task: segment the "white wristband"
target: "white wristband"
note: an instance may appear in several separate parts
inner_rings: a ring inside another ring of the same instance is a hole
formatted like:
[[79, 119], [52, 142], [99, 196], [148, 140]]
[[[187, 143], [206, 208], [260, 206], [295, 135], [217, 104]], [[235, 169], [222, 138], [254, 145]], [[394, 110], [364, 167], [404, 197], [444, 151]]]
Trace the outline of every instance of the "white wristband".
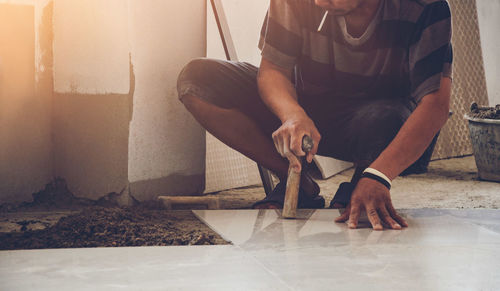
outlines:
[[362, 172], [365, 173], [370, 173], [379, 177], [383, 179], [388, 182], [390, 186], [392, 186], [392, 182], [391, 181], [386, 175], [379, 171], [375, 169], [371, 168], [367, 168]]

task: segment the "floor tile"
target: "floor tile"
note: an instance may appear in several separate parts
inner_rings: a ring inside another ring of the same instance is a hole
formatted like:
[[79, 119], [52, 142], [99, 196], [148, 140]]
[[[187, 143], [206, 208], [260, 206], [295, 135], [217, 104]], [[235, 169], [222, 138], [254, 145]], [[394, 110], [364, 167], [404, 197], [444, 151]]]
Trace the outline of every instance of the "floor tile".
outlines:
[[0, 290], [197, 290], [290, 290], [285, 284], [266, 270], [263, 266], [252, 257], [233, 246], [195, 246], [161, 247], [103, 248], [8, 251], [0, 251]]
[[282, 251], [269, 250], [251, 251], [254, 256], [290, 286], [297, 290], [437, 290], [499, 290], [500, 284], [498, 273], [500, 266], [499, 248], [491, 246], [445, 246], [439, 245], [427, 247], [415, 245], [382, 245], [323, 247], [299, 249]]
[[401, 244], [423, 245], [434, 244], [446, 245], [467, 244], [500, 244], [500, 233], [497, 229], [500, 225], [500, 210], [444, 210], [440, 209], [400, 210], [400, 214], [407, 219], [410, 226], [401, 231], [391, 230], [386, 230], [379, 232], [372, 231], [367, 221], [360, 224], [361, 228], [354, 230], [348, 229], [346, 223], [335, 223], [333, 219], [339, 216], [339, 210], [323, 209], [319, 210], [299, 210], [297, 219], [281, 219], [279, 210], [194, 210], [196, 215], [227, 240], [246, 249], [263, 249], [272, 248], [276, 249], [300, 247], [335, 246], [345, 245], [390, 244], [394, 243]]
[[276, 210], [214, 211], [198, 210], [194, 213], [221, 235], [252, 255], [270, 271], [277, 275], [291, 287], [298, 290], [388, 290], [500, 290], [500, 278], [497, 274], [500, 267], [500, 210], [450, 210], [436, 209], [400, 210], [411, 226], [401, 231], [387, 230], [379, 232], [370, 230], [366, 221], [361, 229], [350, 230], [344, 223], [336, 223], [332, 220], [339, 215], [339, 210], [323, 210], [299, 210], [299, 219], [293, 220], [280, 219], [280, 212]]

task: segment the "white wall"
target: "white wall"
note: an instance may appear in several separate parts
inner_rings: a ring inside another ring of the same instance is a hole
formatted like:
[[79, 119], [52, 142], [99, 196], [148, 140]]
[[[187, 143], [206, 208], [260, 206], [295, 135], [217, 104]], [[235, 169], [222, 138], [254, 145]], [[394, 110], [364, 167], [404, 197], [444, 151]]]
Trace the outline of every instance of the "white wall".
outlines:
[[500, 103], [500, 39], [499, 35], [500, 29], [500, 0], [476, 0], [482, 48], [488, 95], [490, 106], [493, 106]]
[[[269, 5], [269, 0], [254, 0], [250, 1], [240, 0], [221, 0], [227, 19], [231, 34], [239, 60], [248, 62], [256, 66], [260, 64], [260, 52], [257, 46], [259, 40], [261, 27], [263, 23], [267, 9]], [[212, 9], [207, 9], [208, 14], [207, 21], [207, 56], [212, 58], [225, 59], [224, 51], [220, 39]]]

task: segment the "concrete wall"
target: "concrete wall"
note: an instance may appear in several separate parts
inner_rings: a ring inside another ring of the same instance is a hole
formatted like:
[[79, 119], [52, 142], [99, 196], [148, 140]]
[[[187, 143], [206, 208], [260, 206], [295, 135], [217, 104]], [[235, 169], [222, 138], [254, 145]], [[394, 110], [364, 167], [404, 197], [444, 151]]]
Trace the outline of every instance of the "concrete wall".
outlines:
[[160, 194], [181, 194], [202, 193], [204, 186], [205, 133], [178, 100], [176, 86], [177, 77], [184, 65], [192, 58], [206, 55], [205, 13], [206, 5], [205, 0], [172, 1], [138, 0], [130, 2], [130, 27], [129, 36], [136, 80], [136, 86], [134, 95], [132, 120], [130, 125], [129, 154], [128, 166], [130, 186], [133, 195], [142, 199], [153, 198]]
[[22, 201], [31, 199], [31, 194], [44, 186], [52, 178], [51, 131], [51, 101], [52, 97], [51, 44], [51, 4], [47, 1], [0, 1], [0, 197], [0, 201]]
[[126, 1], [116, 0], [101, 1], [97, 0], [56, 1], [54, 3], [54, 104], [53, 124], [54, 138], [54, 175], [65, 178], [70, 189], [75, 195], [96, 198], [110, 192], [119, 192], [128, 184], [128, 141], [133, 93], [133, 70], [130, 60], [128, 33], [128, 6]]
[[56, 0], [54, 10], [54, 90], [58, 93], [103, 94], [109, 93], [128, 94], [130, 85], [129, 60], [128, 23], [128, 6], [127, 1], [119, 0], [82, 0], [60, 1]]
[[500, 38], [498, 35], [500, 28], [500, 0], [476, 0], [477, 7], [482, 49], [486, 79], [489, 102], [491, 106], [493, 106], [500, 103]]
[[95, 198], [109, 192], [119, 192], [130, 183], [130, 192], [139, 199], [150, 199], [162, 194], [200, 193], [203, 189], [204, 153], [204, 134], [177, 99], [176, 86], [177, 76], [184, 64], [191, 59], [205, 54], [205, 2], [201, 0], [182, 2], [155, 1], [89, 0], [56, 1], [54, 13], [54, 81], [56, 94], [54, 100], [55, 171], [58, 176], [66, 178], [71, 191], [77, 195]]
[[192, 0], [184, 2], [128, 0], [71, 0], [0, 0], [0, 118], [0, 201], [30, 200], [32, 193], [38, 191], [55, 176], [65, 178], [71, 191], [78, 196], [97, 198], [110, 192], [119, 192], [129, 186], [132, 194], [140, 199], [153, 198], [160, 194], [183, 194], [200, 193], [204, 186], [204, 132], [178, 101], [175, 88], [178, 73], [189, 59], [206, 55], [206, 31], [205, 0]]

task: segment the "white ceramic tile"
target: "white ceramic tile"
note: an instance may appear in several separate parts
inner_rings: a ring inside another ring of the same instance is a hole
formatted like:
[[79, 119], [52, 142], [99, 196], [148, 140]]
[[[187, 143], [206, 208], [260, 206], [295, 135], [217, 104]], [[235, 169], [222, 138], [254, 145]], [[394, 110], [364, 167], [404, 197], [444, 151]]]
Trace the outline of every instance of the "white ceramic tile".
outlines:
[[294, 289], [303, 290], [449, 290], [500, 290], [500, 278], [497, 273], [500, 268], [500, 261], [499, 248], [492, 246], [428, 246], [392, 244], [394, 245], [377, 245], [355, 246], [347, 245], [335, 247], [302, 248], [284, 251], [268, 250], [250, 251], [256, 258]]
[[387, 230], [381, 232], [373, 231], [364, 224], [365, 228], [350, 230], [345, 224], [332, 222], [339, 214], [339, 210], [299, 210], [299, 220], [285, 220], [280, 218], [280, 212], [275, 210], [217, 211], [195, 211], [195, 214], [227, 239], [232, 241], [257, 259], [270, 271], [277, 275], [291, 287], [300, 290], [403, 290], [500, 290], [500, 231], [500, 210], [437, 210], [433, 209], [401, 210], [401, 214], [406, 217], [410, 227], [401, 231]]
[[285, 284], [265, 270], [260, 263], [234, 246], [181, 246], [177, 247], [150, 247], [66, 249], [17, 251], [0, 251], [0, 290], [198, 290], [290, 290]]
[[500, 232], [496, 230], [500, 225], [500, 211], [489, 210], [477, 210], [484, 219], [472, 210], [436, 210], [432, 209], [410, 210], [401, 210], [400, 214], [405, 217], [410, 226], [401, 231], [389, 230], [377, 232], [371, 230], [368, 223], [361, 224], [362, 228], [354, 230], [348, 229], [346, 224], [332, 221], [340, 215], [338, 210], [323, 209], [319, 210], [298, 210], [299, 220], [281, 219], [279, 210], [219, 210], [213, 211], [199, 210], [193, 211], [197, 216], [225, 238], [246, 249], [265, 249], [271, 247], [275, 249], [289, 248], [289, 244], [302, 247], [353, 245], [382, 244], [440, 245], [471, 244], [500, 244]]

